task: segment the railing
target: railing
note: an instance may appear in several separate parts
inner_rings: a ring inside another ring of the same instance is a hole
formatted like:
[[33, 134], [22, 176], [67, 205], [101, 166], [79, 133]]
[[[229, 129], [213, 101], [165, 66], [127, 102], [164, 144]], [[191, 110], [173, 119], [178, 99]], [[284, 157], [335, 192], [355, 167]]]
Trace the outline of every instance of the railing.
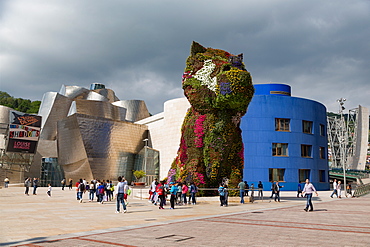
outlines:
[[364, 184], [357, 187], [354, 192], [353, 196], [356, 197], [362, 196], [367, 194], [370, 193], [370, 183], [366, 183], [368, 184]]

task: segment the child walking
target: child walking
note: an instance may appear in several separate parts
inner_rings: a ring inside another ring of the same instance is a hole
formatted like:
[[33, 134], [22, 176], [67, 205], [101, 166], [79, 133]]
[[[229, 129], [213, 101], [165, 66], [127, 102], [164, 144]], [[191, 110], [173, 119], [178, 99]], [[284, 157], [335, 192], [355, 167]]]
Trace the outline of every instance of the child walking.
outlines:
[[48, 197], [51, 197], [51, 192], [52, 188], [50, 182], [48, 185], [47, 193]]

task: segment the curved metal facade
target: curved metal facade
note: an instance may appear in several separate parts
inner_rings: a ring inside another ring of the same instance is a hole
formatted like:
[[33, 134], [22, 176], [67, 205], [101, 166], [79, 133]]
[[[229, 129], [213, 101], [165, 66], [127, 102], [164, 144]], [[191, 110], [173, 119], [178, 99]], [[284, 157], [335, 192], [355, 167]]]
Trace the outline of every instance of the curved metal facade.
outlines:
[[83, 178], [90, 179], [94, 178], [107, 179], [115, 179], [119, 176], [123, 175], [130, 181], [133, 168], [135, 155], [144, 147], [143, 139], [145, 139], [147, 134], [147, 127], [144, 125], [139, 125], [123, 121], [115, 121], [110, 119], [79, 114], [75, 114], [58, 122], [58, 139], [59, 162], [63, 168], [66, 177], [76, 179]]
[[124, 108], [127, 109], [126, 116], [126, 120], [131, 122], [135, 122], [141, 120], [150, 116], [150, 115], [146, 106], [145, 102], [142, 100], [121, 100], [123, 101], [118, 101], [113, 103], [113, 105], [119, 106]]
[[[244, 152], [245, 164], [243, 177], [249, 184], [253, 183], [257, 185], [258, 181], [262, 181], [266, 190], [270, 189], [273, 172], [281, 172], [279, 181], [285, 186], [284, 190], [297, 190], [298, 183], [304, 177], [309, 178], [313, 183], [317, 189], [324, 190], [329, 189], [328, 176], [327, 146], [326, 125], [326, 107], [320, 103], [306, 99], [294, 97], [290, 97], [290, 86], [282, 84], [255, 84], [256, 92], [249, 106], [247, 114], [242, 118], [241, 125], [244, 147]], [[276, 130], [276, 123], [277, 119], [288, 119], [289, 125], [289, 131], [284, 131]], [[286, 148], [286, 155], [280, 155], [273, 152], [279, 144], [283, 144]], [[308, 122], [312, 124], [312, 133], [303, 133], [303, 122]], [[310, 157], [303, 153], [310, 148], [311, 150]]]
[[[119, 176], [124, 176], [131, 182], [132, 171], [139, 152], [144, 148], [143, 140], [148, 138], [147, 126], [132, 123], [131, 121], [150, 116], [144, 101], [124, 101], [129, 109], [111, 103], [119, 100], [113, 91], [100, 86], [91, 90], [77, 86], [67, 86], [63, 85], [59, 93], [51, 92], [45, 93], [39, 111], [39, 115], [43, 116], [42, 128], [39, 146], [32, 167], [32, 176], [38, 177], [42, 158], [58, 158], [58, 164], [63, 168], [66, 178], [71, 178], [75, 181], [80, 178], [91, 179], [95, 178], [104, 179], [115, 179]], [[129, 118], [125, 117], [127, 112]]]

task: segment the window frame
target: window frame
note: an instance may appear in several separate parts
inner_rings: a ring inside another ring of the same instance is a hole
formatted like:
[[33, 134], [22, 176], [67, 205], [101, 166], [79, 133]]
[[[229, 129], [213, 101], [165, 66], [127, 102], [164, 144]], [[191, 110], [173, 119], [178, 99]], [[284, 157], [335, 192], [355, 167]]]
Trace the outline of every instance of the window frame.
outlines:
[[320, 136], [326, 136], [326, 128], [324, 124], [320, 124]]
[[[275, 131], [286, 132], [290, 132], [290, 119], [288, 118], [275, 118]], [[280, 127], [284, 126], [283, 127], [283, 128]]]
[[[313, 121], [303, 120], [302, 121], [302, 132], [306, 134], [313, 134]], [[305, 127], [309, 127], [308, 129]], [[308, 126], [306, 125], [307, 123], [308, 125]]]
[[[272, 182], [276, 181], [281, 182], [285, 182], [285, 173], [286, 169], [284, 168], [269, 168], [269, 181]], [[281, 179], [282, 177], [282, 181]]]
[[[301, 157], [306, 158], [312, 158], [312, 145], [305, 144], [301, 144]], [[305, 149], [308, 148], [308, 150]], [[306, 154], [307, 152], [307, 156]]]
[[299, 183], [303, 183], [307, 180], [305, 179], [309, 179], [312, 180], [310, 179], [311, 173], [311, 169], [298, 169], [298, 173]]
[[326, 155], [327, 157], [325, 147], [320, 146], [319, 149], [319, 153], [320, 159], [326, 159]]
[[[289, 157], [288, 147], [288, 143], [272, 143], [272, 156], [275, 157]], [[279, 149], [278, 145], [281, 145], [280, 150], [281, 150], [280, 153], [281, 153], [279, 156], [278, 152], [279, 154]], [[284, 155], [282, 151], [283, 149], [284, 151], [285, 149], [285, 153]], [[286, 148], [284, 149], [283, 148], [283, 146], [286, 146]], [[275, 150], [275, 154], [274, 156], [274, 152]], [[275, 148], [274, 146], [275, 144]]]

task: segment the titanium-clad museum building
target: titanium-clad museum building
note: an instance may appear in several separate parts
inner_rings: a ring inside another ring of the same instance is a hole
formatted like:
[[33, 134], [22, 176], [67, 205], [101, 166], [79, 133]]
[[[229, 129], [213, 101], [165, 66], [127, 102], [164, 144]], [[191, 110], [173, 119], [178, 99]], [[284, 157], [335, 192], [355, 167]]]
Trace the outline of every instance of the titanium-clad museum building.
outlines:
[[[60, 93], [50, 92], [44, 94], [38, 115], [43, 116], [42, 127], [38, 148], [30, 172], [31, 176], [41, 176], [41, 181], [53, 183], [59, 185], [61, 177], [71, 178], [75, 181], [80, 178], [90, 180], [94, 178], [115, 180], [119, 176], [124, 175], [129, 181], [133, 180], [132, 170], [147, 169], [148, 179], [158, 175], [159, 160], [158, 151], [149, 147], [147, 126], [134, 122], [150, 116], [144, 101], [138, 100], [119, 100], [111, 89], [106, 89], [104, 85], [95, 83], [88, 89], [76, 86], [62, 86]], [[142, 167], [145, 162], [146, 167]]]

